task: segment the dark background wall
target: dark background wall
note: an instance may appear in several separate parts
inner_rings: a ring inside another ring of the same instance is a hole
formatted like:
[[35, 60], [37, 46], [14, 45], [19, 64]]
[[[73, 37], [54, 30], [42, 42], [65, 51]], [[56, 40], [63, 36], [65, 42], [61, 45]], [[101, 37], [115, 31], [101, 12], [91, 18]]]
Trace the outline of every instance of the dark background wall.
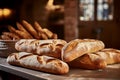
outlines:
[[[78, 0], [55, 0], [57, 5], [58, 4], [61, 5], [65, 7], [63, 12], [61, 12], [58, 10], [51, 12], [47, 11], [45, 8], [46, 5], [48, 0], [0, 0], [0, 8], [8, 7], [14, 10], [15, 12], [13, 16], [10, 19], [6, 20], [5, 19], [3, 20], [0, 19], [0, 32], [7, 30], [7, 25], [13, 25], [15, 28], [17, 20], [18, 21], [21, 22], [23, 19], [28, 21], [29, 23], [33, 24], [34, 21], [38, 21], [42, 27], [46, 27], [53, 31], [54, 32], [58, 34], [59, 38], [64, 39], [65, 39], [68, 41], [69, 41], [76, 38], [97, 38], [97, 33], [96, 35], [95, 30], [101, 28], [102, 30], [100, 34], [98, 35], [100, 36], [99, 39], [105, 42], [106, 46], [107, 47], [120, 48], [120, 37], [119, 33], [120, 29], [120, 10], [120, 0], [114, 0], [114, 19], [113, 21], [103, 22], [86, 22], [84, 23], [79, 21], [78, 19], [79, 15], [78, 10], [79, 10], [78, 5]], [[60, 21], [59, 20], [63, 21], [61, 22], [63, 23], [56, 23]]]

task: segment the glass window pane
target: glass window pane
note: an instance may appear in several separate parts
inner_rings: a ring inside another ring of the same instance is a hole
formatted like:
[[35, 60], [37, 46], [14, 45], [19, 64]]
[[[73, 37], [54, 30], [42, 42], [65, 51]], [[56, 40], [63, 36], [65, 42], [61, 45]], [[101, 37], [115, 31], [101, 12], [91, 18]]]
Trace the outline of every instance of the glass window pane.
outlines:
[[102, 20], [112, 20], [113, 18], [113, 0], [98, 0], [97, 4], [98, 2], [97, 9], [97, 20], [101, 21]]
[[94, 19], [94, 0], [79, 0], [80, 4], [79, 5], [80, 11], [80, 15], [79, 19], [82, 21], [93, 21]]

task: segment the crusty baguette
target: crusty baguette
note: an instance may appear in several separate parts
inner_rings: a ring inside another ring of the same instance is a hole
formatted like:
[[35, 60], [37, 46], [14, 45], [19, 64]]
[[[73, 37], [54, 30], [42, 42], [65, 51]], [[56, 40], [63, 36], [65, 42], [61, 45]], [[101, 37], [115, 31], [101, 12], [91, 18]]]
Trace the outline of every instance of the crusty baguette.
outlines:
[[43, 40], [47, 40], [48, 38], [46, 34], [45, 33], [41, 33], [41, 37]]
[[107, 64], [111, 64], [120, 63], [120, 50], [111, 48], [106, 48], [96, 53], [98, 55], [103, 59], [104, 59]]
[[52, 38], [53, 34], [49, 29], [45, 28], [43, 29], [44, 33], [49, 37], [47, 38]]
[[36, 30], [35, 30], [31, 24], [24, 20], [22, 22], [23, 26], [27, 29], [25, 30], [28, 30], [29, 34], [30, 32], [31, 34], [34, 38], [39, 39], [39, 37]]
[[16, 29], [12, 26], [8, 26], [9, 31], [13, 33], [15, 33]]
[[73, 68], [87, 69], [93, 69], [91, 70], [98, 69], [102, 69], [106, 67], [107, 65], [105, 61], [98, 55], [90, 53], [91, 54], [85, 54], [82, 56], [70, 62], [68, 62], [69, 66]]
[[63, 61], [68, 62], [69, 62], [87, 53], [94, 52], [95, 52], [104, 48], [104, 43], [103, 42], [99, 40], [89, 39], [76, 39], [74, 40], [73, 40], [66, 44], [62, 49], [62, 55], [61, 56]]
[[12, 41], [13, 40], [19, 40], [21, 38], [19, 36], [11, 32], [2, 32], [2, 34], [10, 37]]
[[23, 67], [32, 69], [41, 71], [46, 72], [52, 73], [55, 74], [64, 74], [68, 73], [69, 69], [68, 65], [66, 65], [68, 64], [58, 59], [51, 57], [47, 56], [43, 56], [33, 55], [32, 53], [20, 52], [18, 53], [14, 53], [8, 56], [7, 61], [9, 64], [13, 65], [22, 66]]
[[4, 40], [11, 40], [11, 38], [7, 35], [1, 35], [1, 39]]
[[24, 32], [19, 30], [15, 30], [15, 33], [21, 37], [21, 39], [30, 39], [30, 37]]
[[57, 58], [59, 58], [60, 60], [61, 56], [61, 51], [62, 47], [66, 44], [66, 41], [58, 39], [54, 39], [44, 40], [28, 39], [22, 39], [18, 41], [15, 45], [16, 50], [25, 52], [29, 52], [39, 55], [46, 55], [51, 56]]
[[34, 23], [34, 27], [37, 32], [43, 33], [42, 27], [40, 25], [36, 20]]
[[51, 39], [58, 39], [58, 35], [55, 33], [54, 32]]
[[70, 66], [71, 67], [87, 69], [100, 69], [104, 68], [109, 64], [111, 64], [120, 63], [120, 50], [109, 48], [105, 48], [107, 49], [104, 49], [100, 51], [92, 53], [89, 53], [82, 56], [68, 63]]
[[32, 35], [23, 27], [20, 23], [16, 22], [17, 28], [21, 31], [25, 32], [26, 34], [27, 35], [28, 35], [30, 39], [33, 39]]

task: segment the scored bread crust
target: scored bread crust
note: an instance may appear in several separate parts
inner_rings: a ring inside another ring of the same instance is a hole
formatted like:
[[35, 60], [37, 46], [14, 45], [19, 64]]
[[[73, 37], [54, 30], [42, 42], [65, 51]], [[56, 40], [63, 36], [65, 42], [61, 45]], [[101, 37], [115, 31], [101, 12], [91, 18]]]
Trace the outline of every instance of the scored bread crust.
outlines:
[[120, 50], [111, 48], [106, 48], [96, 53], [98, 55], [104, 60], [106, 60], [104, 61], [108, 64], [111, 64], [120, 63]]
[[65, 74], [69, 72], [69, 66], [67, 65], [68, 64], [58, 59], [52, 57], [46, 56], [42, 56], [34, 55], [31, 53], [24, 52], [20, 52], [18, 53], [13, 53], [7, 57], [7, 62], [12, 65], [21, 66], [23, 67], [32, 69], [41, 71], [46, 72], [52, 73], [55, 74]]
[[73, 68], [77, 68], [86, 69], [93, 69], [91, 70], [99, 69], [103, 69], [107, 66], [107, 62], [106, 64], [105, 60], [104, 60], [98, 55], [94, 54], [90, 53], [92, 54], [86, 54], [70, 62], [68, 62], [69, 66]]
[[115, 49], [111, 48], [106, 48], [102, 50], [97, 52], [92, 53], [88, 53], [72, 61], [68, 63], [70, 67], [78, 68], [89, 69], [101, 69], [105, 68], [108, 64], [111, 64], [120, 63], [120, 50]]
[[57, 58], [59, 58], [60, 60], [61, 56], [61, 50], [63, 46], [67, 43], [65, 40], [57, 39], [41, 40], [31, 39], [23, 39], [19, 40], [18, 42], [16, 42], [15, 46], [16, 50], [26, 52], [30, 52], [34, 54], [40, 55], [44, 55], [51, 56]]
[[95, 52], [104, 48], [105, 46], [103, 42], [99, 40], [91, 39], [76, 39], [74, 40], [73, 40], [68, 43], [62, 48], [62, 52], [61, 57], [63, 61], [68, 62], [69, 62], [87, 53], [94, 52]]

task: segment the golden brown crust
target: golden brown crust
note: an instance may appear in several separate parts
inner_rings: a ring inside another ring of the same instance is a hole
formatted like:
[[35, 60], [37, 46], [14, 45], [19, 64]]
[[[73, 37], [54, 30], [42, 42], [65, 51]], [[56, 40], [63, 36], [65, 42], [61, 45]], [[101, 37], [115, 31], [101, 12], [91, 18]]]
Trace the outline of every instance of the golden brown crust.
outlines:
[[34, 27], [37, 32], [43, 33], [42, 27], [40, 25], [36, 20], [34, 23]]
[[45, 33], [41, 33], [41, 37], [43, 40], [47, 40], [48, 38], [46, 34]]
[[102, 50], [97, 52], [91, 53], [86, 54], [68, 63], [70, 66], [71, 67], [87, 69], [102, 69], [106, 67], [107, 65], [111, 64], [120, 63], [120, 50], [110, 48], [106, 48]]
[[22, 39], [29, 39], [30, 38], [25, 32], [18, 30], [17, 31], [14, 27], [10, 26], [8, 28], [10, 32], [15, 33], [17, 35]]
[[58, 39], [57, 33], [56, 35], [54, 32], [51, 39]]
[[120, 63], [120, 50], [115, 49], [111, 48], [106, 48], [98, 52], [96, 52], [96, 54], [103, 58], [106, 62], [107, 64], [111, 64]]
[[26, 34], [27, 35], [28, 35], [30, 39], [33, 39], [32, 35], [19, 23], [17, 22], [16, 24], [18, 29], [21, 31], [25, 32]]
[[94, 69], [92, 70], [97, 69], [101, 69], [106, 68], [107, 64], [106, 63], [102, 58], [95, 54], [91, 54], [93, 53], [89, 54], [86, 54], [68, 63], [70, 67], [76, 68], [87, 69]]
[[12, 26], [8, 26], [9, 31], [13, 33], [15, 33], [16, 29]]
[[11, 38], [9, 36], [5, 35], [1, 35], [1, 39], [4, 40], [11, 40]]
[[6, 35], [10, 37], [12, 41], [13, 40], [19, 40], [21, 38], [19, 36], [13, 33], [9, 32], [3, 32], [3, 35]]
[[29, 39], [30, 37], [28, 35], [27, 36], [25, 32], [18, 30], [17, 30], [14, 32], [22, 38], [20, 39]]
[[53, 35], [53, 33], [49, 30], [46, 28], [43, 29], [43, 30], [45, 34], [46, 34], [48, 38], [51, 38]]
[[95, 52], [104, 48], [104, 43], [103, 42], [99, 40], [89, 39], [76, 39], [74, 40], [73, 40], [66, 44], [62, 49], [62, 56], [61, 56], [63, 61], [68, 62], [69, 62], [87, 53], [94, 52]]
[[62, 47], [66, 44], [66, 41], [58, 39], [53, 39], [49, 40], [51, 39], [47, 40], [42, 40], [30, 39], [26, 40], [28, 39], [23, 39], [19, 40], [15, 45], [15, 48], [19, 51], [31, 52], [31, 53], [39, 55], [44, 55], [51, 56], [57, 58], [61, 58], [61, 51]]
[[58, 59], [51, 57], [47, 56], [43, 56], [33, 55], [32, 53], [20, 52], [18, 53], [13, 53], [12, 55], [8, 56], [7, 61], [9, 64], [20, 66], [27, 68], [28, 68], [41, 71], [55, 74], [65, 74], [69, 72], [69, 66], [67, 65], [68, 64]]
[[[6, 38], [10, 39], [8, 37], [10, 37], [12, 41], [13, 39], [18, 40], [19, 38], [22, 39], [37, 39], [41, 40], [52, 39], [57, 39], [58, 37], [56, 36], [58, 35], [52, 32], [48, 29], [46, 28], [42, 29], [42, 28], [39, 23], [35, 21], [34, 26], [33, 26], [29, 23], [27, 21], [23, 20], [21, 25], [18, 21], [17, 23], [16, 21], [17, 29], [16, 28], [12, 26], [8, 26], [9, 32], [7, 32], [11, 34], [5, 34], [7, 33], [3, 34], [9, 36], [7, 37], [5, 38], [8, 39]], [[11, 35], [12, 34], [14, 35]]]
[[29, 34], [30, 32], [31, 34], [34, 38], [39, 39], [39, 37], [36, 31], [32, 26], [31, 24], [24, 20], [22, 22], [23, 26], [27, 29], [25, 30], [28, 30]]

